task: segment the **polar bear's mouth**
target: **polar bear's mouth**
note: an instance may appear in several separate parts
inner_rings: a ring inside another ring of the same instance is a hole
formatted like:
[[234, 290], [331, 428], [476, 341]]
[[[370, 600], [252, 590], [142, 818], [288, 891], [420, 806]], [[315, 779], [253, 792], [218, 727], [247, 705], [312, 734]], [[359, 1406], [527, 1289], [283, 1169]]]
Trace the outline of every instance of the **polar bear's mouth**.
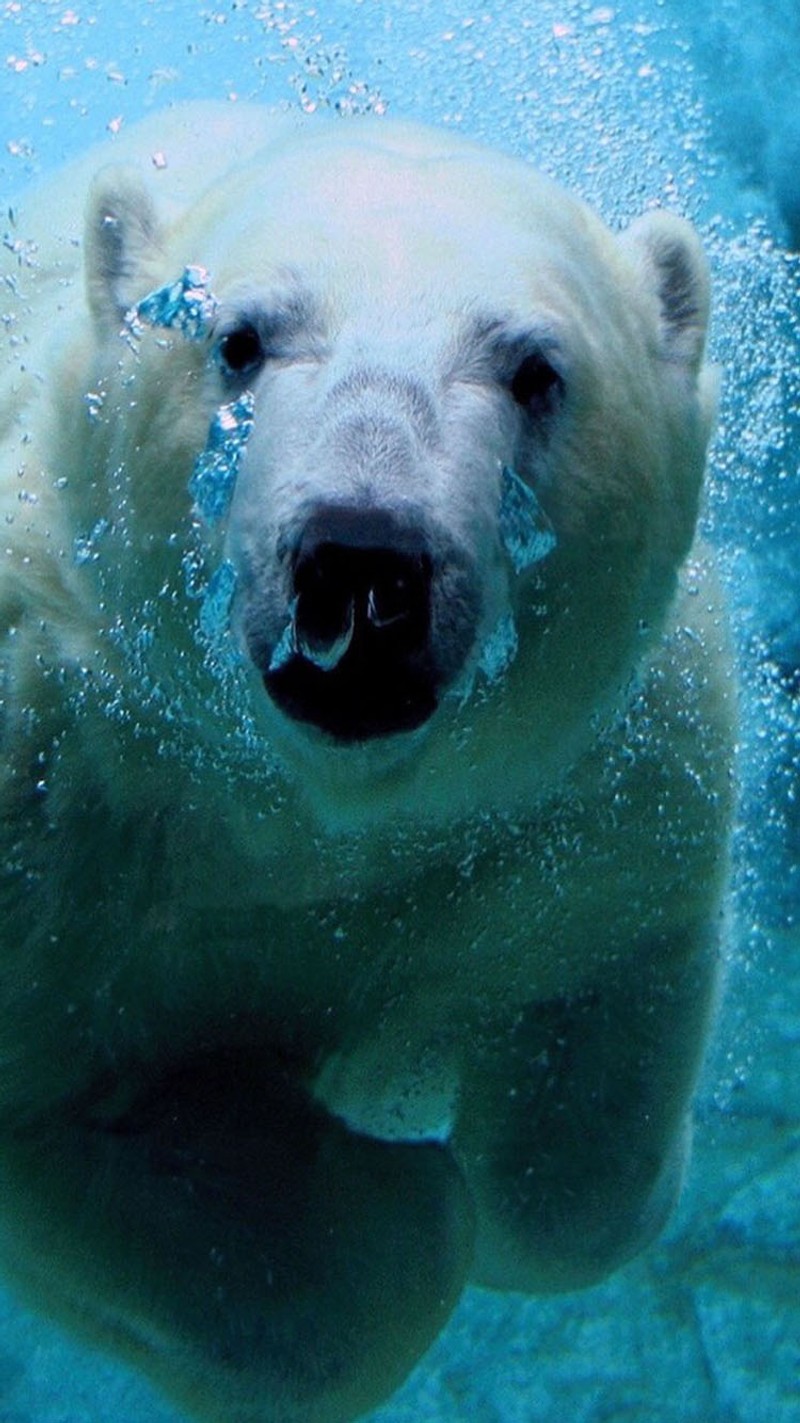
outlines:
[[298, 722], [316, 727], [339, 743], [352, 743], [413, 731], [427, 722], [437, 708], [443, 686], [460, 667], [474, 636], [475, 617], [467, 599], [461, 599], [465, 614], [444, 652], [434, 626], [436, 563], [429, 538], [419, 528], [402, 525], [388, 513], [339, 507], [318, 512], [309, 520], [299, 540], [292, 563], [292, 596], [286, 628], [270, 652], [262, 675], [267, 692], [283, 713]]
[[432, 679], [423, 668], [406, 667], [399, 670], [369, 649], [372, 639], [368, 634], [333, 670], [326, 671], [300, 654], [295, 654], [279, 670], [265, 675], [265, 684], [271, 697], [293, 720], [317, 727], [340, 743], [359, 742], [415, 730], [430, 718], [438, 703]]

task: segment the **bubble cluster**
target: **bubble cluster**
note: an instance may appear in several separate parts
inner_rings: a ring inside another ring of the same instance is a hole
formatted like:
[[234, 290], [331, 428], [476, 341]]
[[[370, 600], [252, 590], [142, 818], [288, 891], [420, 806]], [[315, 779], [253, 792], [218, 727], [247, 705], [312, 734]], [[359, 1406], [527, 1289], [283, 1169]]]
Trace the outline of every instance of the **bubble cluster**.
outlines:
[[177, 331], [188, 340], [197, 341], [204, 339], [214, 318], [219, 303], [209, 289], [209, 276], [205, 269], [195, 264], [186, 267], [178, 280], [165, 285], [143, 297], [126, 317], [126, 324], [134, 336], [138, 335], [143, 324]]
[[521, 573], [546, 557], [556, 546], [555, 530], [541, 506], [533, 488], [519, 477], [511, 467], [503, 466], [501, 480], [501, 495], [499, 513], [499, 530], [502, 542], [516, 573]]
[[239, 398], [218, 408], [211, 422], [205, 448], [197, 458], [189, 484], [189, 491], [201, 516], [210, 524], [218, 522], [227, 512], [232, 497], [239, 465], [253, 427], [255, 402], [252, 391], [245, 391]]

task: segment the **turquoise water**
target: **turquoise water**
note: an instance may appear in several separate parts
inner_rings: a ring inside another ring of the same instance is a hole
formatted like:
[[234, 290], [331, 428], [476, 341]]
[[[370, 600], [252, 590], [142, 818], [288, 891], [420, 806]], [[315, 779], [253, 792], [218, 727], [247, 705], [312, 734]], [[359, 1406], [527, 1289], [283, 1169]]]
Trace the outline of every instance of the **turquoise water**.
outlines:
[[[800, 1418], [800, 937], [795, 924], [800, 903], [798, 786], [800, 655], [798, 272], [788, 248], [800, 239], [800, 21], [796, 0], [714, 0], [700, 10], [694, 0], [604, 5], [506, 0], [496, 6], [385, 0], [309, 5], [290, 3], [61, 3], [15, 0], [0, 5], [0, 188], [6, 198], [92, 141], [107, 140], [152, 109], [193, 96], [381, 112], [444, 122], [530, 158], [593, 202], [614, 226], [657, 200], [689, 213], [702, 229], [715, 271], [714, 353], [726, 372], [705, 520], [727, 570], [744, 691], [741, 764], [743, 803], [737, 840], [726, 996], [700, 1093], [692, 1171], [679, 1212], [659, 1245], [599, 1289], [545, 1303], [469, 1292], [440, 1341], [397, 1397], [376, 1415], [385, 1423], [478, 1419], [487, 1423], [789, 1423]], [[0, 1317], [0, 1423], [153, 1423], [173, 1416], [136, 1378], [86, 1353], [7, 1302]]]

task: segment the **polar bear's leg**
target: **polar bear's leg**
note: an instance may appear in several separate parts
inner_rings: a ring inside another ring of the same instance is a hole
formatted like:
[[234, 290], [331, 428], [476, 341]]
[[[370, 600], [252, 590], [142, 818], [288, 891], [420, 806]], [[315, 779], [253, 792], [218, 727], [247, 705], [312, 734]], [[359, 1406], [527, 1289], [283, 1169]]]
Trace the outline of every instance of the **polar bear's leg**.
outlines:
[[574, 998], [528, 1005], [504, 1040], [500, 1030], [484, 1038], [484, 1054], [462, 1096], [462, 1115], [454, 1141], [476, 1204], [479, 1228], [474, 1279], [492, 1287], [541, 1292], [578, 1288], [596, 1282], [646, 1245], [662, 1229], [680, 1190], [689, 1142], [689, 1105], [715, 995], [717, 952], [712, 934], [703, 932], [641, 942], [615, 980]]
[[395, 1144], [356, 1135], [315, 1103], [287, 1072], [264, 1073], [265, 1058], [212, 1052], [158, 1075], [121, 1115], [98, 1101], [80, 1103], [70, 1123], [61, 1116], [23, 1130], [10, 1151], [0, 1148], [0, 1183], [5, 1197], [22, 1203], [14, 1219], [20, 1264], [16, 1281], [92, 1341], [126, 1355], [194, 1416], [212, 1423], [342, 1423], [377, 1405], [398, 1386], [441, 1329], [460, 1294], [471, 1266], [474, 1227], [467, 1190], [448, 1150], [437, 1143]]

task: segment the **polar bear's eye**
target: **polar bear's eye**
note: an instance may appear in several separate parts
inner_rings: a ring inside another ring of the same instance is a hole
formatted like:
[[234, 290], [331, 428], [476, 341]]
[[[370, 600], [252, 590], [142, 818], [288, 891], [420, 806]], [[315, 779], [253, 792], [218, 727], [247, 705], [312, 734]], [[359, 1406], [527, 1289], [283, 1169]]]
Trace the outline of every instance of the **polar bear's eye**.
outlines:
[[265, 351], [261, 337], [251, 322], [244, 322], [221, 337], [217, 347], [217, 354], [220, 365], [226, 374], [239, 377], [251, 375], [262, 365], [265, 358]]
[[510, 392], [515, 402], [534, 416], [550, 413], [563, 391], [564, 382], [561, 375], [540, 351], [526, 355], [515, 370], [509, 385]]

